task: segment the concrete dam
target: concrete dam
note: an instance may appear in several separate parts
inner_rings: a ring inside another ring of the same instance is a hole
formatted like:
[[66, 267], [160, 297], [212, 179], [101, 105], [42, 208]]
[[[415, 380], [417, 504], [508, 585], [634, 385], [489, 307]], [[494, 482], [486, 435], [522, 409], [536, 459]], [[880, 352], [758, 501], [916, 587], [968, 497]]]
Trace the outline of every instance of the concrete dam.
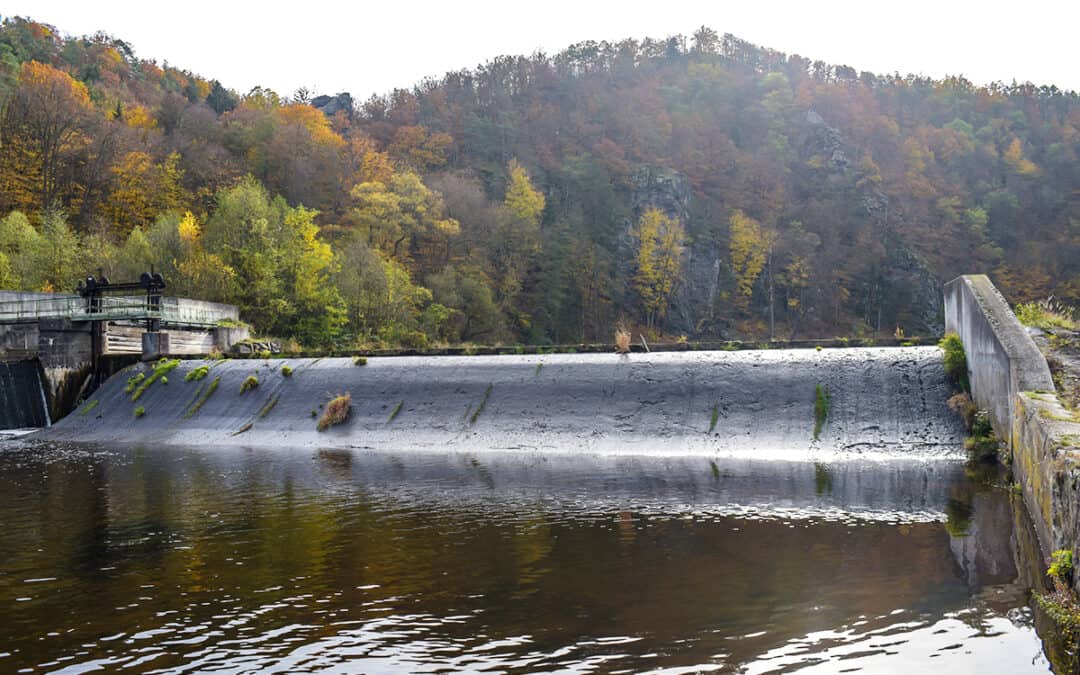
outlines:
[[[1032, 526], [1017, 495], [1029, 480], [1004, 490], [998, 465], [969, 462], [962, 421], [947, 403], [954, 392], [937, 346], [845, 347], [816, 349], [306, 358], [283, 356], [172, 360], [148, 357], [106, 378], [70, 414], [0, 451], [4, 549], [20, 553], [9, 564], [8, 606], [53, 631], [57, 615], [97, 616], [101, 596], [122, 607], [146, 607], [143, 618], [122, 617], [95, 636], [55, 631], [66, 641], [34, 658], [36, 643], [16, 643], [18, 665], [90, 648], [94, 659], [144, 659], [115, 634], [150, 635], [171, 661], [195, 670], [345, 664], [347, 668], [411, 672], [428, 665], [460, 670], [566, 669], [568, 649], [585, 661], [610, 648], [602, 669], [706, 668], [720, 664], [745, 672], [786, 672], [802, 665], [879, 673], [901, 662], [916, 671], [1067, 672], [1070, 656], [1031, 597], [1045, 585], [1045, 554], [1072, 530], [1036, 512]], [[1016, 431], [1033, 430], [1020, 417], [1040, 394], [1010, 366], [1012, 353], [975, 330], [979, 316], [996, 317], [988, 334], [1000, 335], [1004, 318], [985, 309], [979, 286], [949, 286], [946, 295], [948, 326], [965, 337], [974, 399], [987, 411], [1007, 411]], [[1015, 456], [1051, 509], [1075, 501], [1067, 481], [1038, 479], [1040, 464]], [[263, 636], [314, 624], [281, 650], [261, 652]], [[320, 419], [346, 394], [350, 402], [342, 422], [319, 430]], [[1012, 409], [988, 386], [1008, 374], [1004, 388], [1021, 390]], [[213, 649], [176, 647], [194, 630], [210, 635]], [[96, 581], [73, 599], [68, 590], [73, 569]], [[308, 596], [345, 626], [309, 619]], [[251, 644], [231, 632], [236, 617], [255, 624]], [[701, 650], [654, 661], [675, 643]], [[75, 533], [60, 547], [49, 534], [59, 526]], [[499, 654], [474, 641], [485, 634], [500, 642]]]
[[[138, 386], [153, 378], [154, 364], [137, 364], [111, 377], [74, 412], [40, 434], [46, 440], [167, 445], [225, 445], [257, 447], [489, 450], [697, 455], [807, 460], [820, 453], [897, 457], [960, 456], [964, 429], [945, 403], [950, 393], [937, 347], [870, 348], [603, 354], [372, 357], [361, 366], [349, 358], [187, 360], [148, 386], [132, 401]], [[327, 402], [342, 393], [352, 396], [348, 419], [321, 432], [315, 428]], [[819, 390], [828, 394], [828, 410], [815, 439], [815, 400]], [[200, 380], [188, 375], [204, 365], [207, 373]], [[249, 377], [257, 379], [257, 386], [241, 391]]]

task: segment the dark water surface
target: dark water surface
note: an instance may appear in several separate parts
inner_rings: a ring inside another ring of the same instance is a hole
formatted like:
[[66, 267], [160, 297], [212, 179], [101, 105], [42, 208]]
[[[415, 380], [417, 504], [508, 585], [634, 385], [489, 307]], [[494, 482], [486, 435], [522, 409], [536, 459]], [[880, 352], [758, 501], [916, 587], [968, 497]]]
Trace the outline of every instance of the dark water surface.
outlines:
[[191, 449], [15, 449], [0, 450], [0, 672], [308, 673], [527, 672], [719, 672], [1020, 673], [1049, 671], [1028, 604], [1030, 576], [1017, 561], [1013, 510], [1004, 492], [977, 489], [954, 461], [801, 463], [642, 458]]

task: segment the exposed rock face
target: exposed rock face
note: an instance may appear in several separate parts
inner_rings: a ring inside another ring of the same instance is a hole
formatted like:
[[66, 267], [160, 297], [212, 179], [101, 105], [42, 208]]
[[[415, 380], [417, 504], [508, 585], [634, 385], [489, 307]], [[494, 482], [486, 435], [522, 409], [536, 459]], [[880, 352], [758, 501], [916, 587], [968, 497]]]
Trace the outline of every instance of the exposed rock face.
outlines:
[[[888, 247], [889, 253], [888, 270], [884, 275], [884, 291], [898, 308], [906, 308], [905, 312], [897, 311], [896, 321], [911, 334], [938, 335], [944, 333], [944, 323], [941, 311], [941, 282], [921, 258], [898, 242]], [[901, 298], [907, 298], [907, 305], [895, 302]]]
[[883, 321], [892, 320], [911, 334], [939, 334], [942, 329], [940, 280], [920, 256], [891, 234], [904, 220], [903, 211], [873, 181], [862, 181], [850, 158], [856, 151], [848, 145], [840, 129], [829, 126], [822, 116], [811, 108], [801, 118], [798, 145], [801, 159], [808, 165], [828, 172], [830, 179], [851, 182], [858, 209], [864, 212], [881, 239], [886, 242], [887, 257], [880, 272], [872, 278], [863, 280], [865, 287], [869, 287], [863, 312], [865, 321], [878, 331], [892, 328]]
[[[655, 208], [679, 222], [686, 228], [690, 204], [693, 197], [693, 191], [686, 177], [671, 168], [645, 165], [638, 168], [631, 177], [633, 189], [631, 197], [635, 215], [624, 223], [623, 234], [620, 240], [620, 273], [629, 281], [635, 273], [635, 257], [638, 243], [632, 233], [635, 223], [647, 209]], [[670, 302], [665, 324], [668, 331], [692, 335], [699, 316], [711, 307], [710, 294], [714, 293], [719, 263], [718, 254], [711, 245], [690, 247], [685, 240], [681, 279]]]
[[672, 169], [654, 166], [642, 166], [635, 171], [631, 179], [633, 187], [632, 200], [635, 218], [639, 217], [643, 212], [652, 207], [658, 208], [668, 216], [684, 222], [692, 196], [692, 190], [686, 177]]
[[316, 108], [329, 117], [333, 116], [338, 112], [344, 112], [351, 120], [353, 113], [353, 99], [348, 92], [342, 92], [335, 96], [321, 95], [314, 98], [311, 102], [312, 107]]
[[824, 158], [831, 169], [838, 171], [845, 171], [850, 167], [850, 163], [841, 132], [836, 128], [828, 126], [823, 118], [813, 110], [808, 110], [805, 116], [805, 123], [800, 143], [801, 149], [801, 156], [805, 159], [816, 157]]

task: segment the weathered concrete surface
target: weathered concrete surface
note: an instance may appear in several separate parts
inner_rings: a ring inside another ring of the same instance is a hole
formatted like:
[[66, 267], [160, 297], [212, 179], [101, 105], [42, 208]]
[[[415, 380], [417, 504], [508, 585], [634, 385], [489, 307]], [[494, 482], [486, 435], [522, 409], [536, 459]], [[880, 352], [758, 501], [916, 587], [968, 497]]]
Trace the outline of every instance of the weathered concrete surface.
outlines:
[[221, 326], [213, 329], [213, 347], [222, 353], [228, 353], [232, 348], [234, 344], [241, 342], [250, 338], [250, 329], [245, 326]]
[[1015, 398], [1016, 418], [1010, 443], [1013, 453], [1014, 473], [1022, 486], [1025, 502], [1032, 517], [1045, 554], [1060, 549], [1071, 549], [1076, 559], [1080, 559], [1080, 447], [1080, 426], [1074, 413], [1064, 408], [1053, 395], [1021, 391]]
[[161, 308], [167, 314], [178, 316], [202, 317], [205, 321], [212, 324], [222, 320], [239, 321], [239, 309], [237, 305], [205, 301], [188, 298], [161, 297]]
[[39, 332], [37, 323], [23, 323], [21, 324], [0, 324], [0, 357], [6, 360], [19, 360], [36, 356], [38, 351]]
[[[936, 346], [807, 351], [694, 352], [620, 356], [613, 354], [577, 355], [371, 358], [366, 366], [354, 366], [350, 358], [212, 361], [209, 375], [201, 382], [184, 382], [184, 375], [202, 362], [188, 361], [168, 375], [169, 384], [153, 384], [135, 404], [123, 390], [130, 372], [113, 377], [92, 398], [101, 401], [89, 415], [73, 414], [45, 434], [46, 438], [101, 442], [329, 447], [505, 449], [640, 454], [665, 453], [806, 458], [818, 452], [929, 454], [955, 456], [963, 431], [945, 404], [948, 388]], [[314, 417], [331, 397], [350, 392], [353, 402], [349, 421], [319, 434]], [[819, 441], [813, 441], [815, 386], [819, 383], [831, 391], [832, 407]], [[220, 377], [219, 387], [198, 412], [186, 418], [199, 389]], [[258, 376], [259, 387], [241, 395], [239, 386], [249, 374]], [[132, 413], [136, 405], [145, 406], [145, 416], [137, 419]], [[283, 363], [295, 369], [290, 378], [280, 374]], [[392, 421], [388, 419], [400, 401], [402, 408]], [[715, 408], [716, 427], [709, 431]]]
[[1012, 435], [1012, 425], [1016, 418], [1015, 401], [1017, 392], [1038, 390], [1052, 392], [1054, 387], [1049, 369], [1044, 358], [1004, 299], [985, 275], [963, 275], [945, 285], [945, 312], [946, 330], [957, 333], [963, 342], [966, 353], [973, 398], [979, 407], [988, 411], [992, 424], [999, 437], [1009, 439]]
[[964, 342], [974, 400], [979, 407], [988, 410], [996, 432], [1010, 444], [1014, 475], [1019, 483], [1044, 555], [1058, 549], [1069, 549], [1080, 560], [1080, 432], [1080, 417], [1059, 402], [1047, 363], [1041, 352], [986, 276], [974, 275], [957, 278], [946, 286], [945, 297], [946, 328], [957, 332]]
[[[195, 329], [162, 329], [159, 334], [167, 336], [160, 346], [165, 347], [165, 351], [158, 351], [159, 355], [187, 356], [208, 355], [215, 346], [222, 351], [228, 350], [220, 348], [220, 343], [229, 341], [227, 336], [240, 332], [246, 337], [248, 328], [214, 328], [205, 330]], [[143, 341], [146, 330], [144, 326], [122, 325], [110, 323], [107, 328], [106, 336], [105, 355], [125, 354], [144, 355], [144, 345]]]
[[39, 337], [38, 358], [44, 373], [50, 419], [57, 420], [74, 408], [82, 393], [87, 390], [93, 373], [95, 328], [90, 322], [75, 322], [65, 319], [41, 319], [38, 324]]

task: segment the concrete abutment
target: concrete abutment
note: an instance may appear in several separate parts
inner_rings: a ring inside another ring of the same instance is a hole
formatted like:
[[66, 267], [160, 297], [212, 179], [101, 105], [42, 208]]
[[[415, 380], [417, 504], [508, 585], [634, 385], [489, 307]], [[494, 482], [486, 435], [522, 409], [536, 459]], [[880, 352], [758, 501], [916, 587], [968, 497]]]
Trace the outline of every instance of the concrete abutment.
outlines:
[[1000, 294], [985, 275], [964, 275], [945, 285], [946, 330], [957, 333], [965, 345], [973, 401], [987, 411], [995, 432], [1006, 441], [1012, 454], [1014, 475], [1021, 487], [1025, 504], [1032, 519], [1044, 557], [1059, 549], [1072, 550], [1075, 559], [1080, 559], [1080, 431], [1077, 414], [1065, 408], [1055, 395], [1055, 386], [1045, 358]]

